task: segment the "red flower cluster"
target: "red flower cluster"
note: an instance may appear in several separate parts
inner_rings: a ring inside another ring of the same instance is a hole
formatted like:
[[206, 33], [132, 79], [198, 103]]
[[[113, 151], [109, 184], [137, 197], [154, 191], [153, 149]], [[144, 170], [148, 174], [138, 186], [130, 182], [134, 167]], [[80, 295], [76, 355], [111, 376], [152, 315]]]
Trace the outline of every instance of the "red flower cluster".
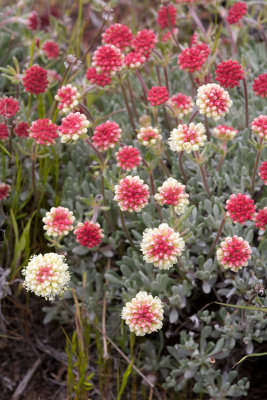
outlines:
[[215, 80], [219, 81], [220, 85], [226, 87], [230, 87], [232, 88], [236, 86], [240, 86], [240, 82], [244, 77], [244, 71], [239, 63], [230, 59], [226, 61], [224, 61], [218, 65], [216, 71], [215, 70], [216, 76]]
[[4, 183], [0, 183], [0, 201], [1, 201], [8, 197], [10, 189], [10, 186], [8, 184]]
[[15, 99], [12, 97], [5, 97], [1, 99], [0, 100], [0, 113], [1, 115], [6, 117], [9, 118], [16, 115], [20, 107], [19, 106], [19, 102]]
[[144, 208], [148, 204], [149, 196], [148, 185], [144, 184], [144, 181], [137, 176], [131, 177], [133, 176], [128, 176], [120, 180], [119, 184], [115, 186], [115, 195], [114, 200], [117, 201], [119, 206], [122, 211], [136, 212], [140, 212], [142, 208]]
[[46, 70], [42, 68], [37, 65], [33, 65], [33, 66], [27, 69], [23, 78], [22, 77], [24, 87], [26, 91], [31, 93], [37, 95], [46, 91], [48, 85], [47, 74], [47, 70]]
[[40, 22], [39, 17], [36, 11], [32, 11], [28, 18], [27, 23], [28, 30], [29, 29], [33, 31], [37, 30]]
[[74, 231], [74, 235], [76, 236], [76, 241], [82, 245], [83, 246], [88, 248], [92, 248], [98, 246], [101, 242], [101, 240], [104, 236], [101, 229], [99, 224], [91, 221], [86, 221], [83, 223], [79, 223]]
[[95, 67], [97, 72], [99, 72], [112, 73], [121, 69], [123, 65], [124, 57], [119, 48], [118, 48], [113, 45], [103, 45], [105, 46], [98, 47], [98, 49], [94, 52], [92, 66]]
[[146, 60], [145, 56], [137, 52], [132, 51], [125, 56], [124, 63], [127, 67], [132, 68], [132, 69], [137, 68], [144, 64]]
[[262, 163], [259, 169], [259, 175], [262, 180], [263, 180], [265, 185], [267, 185], [267, 161], [266, 161]]
[[103, 72], [98, 73], [96, 69], [97, 68], [91, 67], [87, 69], [86, 77], [91, 83], [96, 84], [100, 86], [105, 86], [111, 83], [111, 77], [109, 73]]
[[171, 4], [170, 4], [166, 6], [163, 6], [159, 9], [157, 18], [157, 22], [159, 25], [161, 29], [163, 29], [167, 27], [175, 25], [176, 21], [176, 15], [177, 11], [175, 7]]
[[106, 122], [99, 125], [95, 128], [93, 137], [92, 138], [94, 144], [100, 152], [101, 151], [105, 151], [110, 148], [113, 148], [115, 145], [119, 140], [121, 136], [121, 132], [122, 132], [118, 124], [114, 122], [107, 120]]
[[128, 26], [117, 23], [111, 25], [102, 33], [102, 37], [103, 43], [113, 45], [122, 50], [129, 48], [131, 46], [133, 38], [133, 35], [131, 31]]
[[231, 7], [230, 8], [228, 13], [227, 20], [229, 24], [233, 24], [237, 22], [245, 15], [247, 11], [247, 7], [246, 3], [242, 2], [237, 2]]
[[146, 59], [148, 59], [151, 51], [154, 47], [157, 40], [156, 39], [155, 33], [151, 30], [144, 29], [144, 30], [139, 31], [133, 41], [132, 46], [134, 50], [135, 51], [145, 56]]
[[17, 136], [21, 137], [26, 138], [29, 136], [29, 126], [27, 122], [21, 121], [15, 126], [14, 131], [15, 132]]
[[2, 123], [0, 123], [0, 140], [5, 140], [9, 138], [9, 133], [8, 126], [6, 124]]
[[57, 59], [59, 55], [59, 48], [57, 44], [55, 42], [47, 40], [48, 41], [45, 41], [42, 47], [42, 49], [45, 53], [48, 59]]
[[120, 148], [118, 152], [116, 153], [116, 157], [118, 165], [122, 170], [126, 170], [128, 171], [133, 169], [137, 167], [140, 163], [142, 159], [140, 155], [140, 151], [136, 148], [132, 146], [126, 146], [121, 148]]
[[263, 98], [267, 97], [267, 73], [260, 75], [256, 78], [254, 79], [253, 86], [253, 90], [255, 94], [255, 95], [259, 96]]
[[255, 218], [256, 227], [260, 228], [261, 230], [265, 230], [265, 228], [267, 224], [267, 207], [263, 207], [265, 208], [259, 210], [256, 215]]
[[235, 223], [240, 222], [238, 223], [243, 224], [248, 220], [252, 220], [254, 214], [256, 210], [256, 206], [254, 205], [254, 201], [244, 194], [239, 193], [236, 195], [232, 194], [228, 200], [227, 200], [225, 209], [227, 210], [228, 214], [233, 221]]
[[147, 100], [151, 103], [152, 106], [157, 106], [162, 104], [166, 102], [169, 98], [169, 93], [166, 87], [164, 86], [157, 86], [159, 87], [153, 86], [148, 92], [147, 96]]
[[196, 46], [188, 48], [182, 51], [182, 53], [178, 55], [178, 64], [180, 68], [180, 69], [185, 70], [191, 73], [192, 73], [201, 69], [201, 68], [205, 62], [210, 52], [209, 47], [204, 43], [200, 44], [197, 44]]
[[36, 140], [36, 142], [42, 145], [48, 145], [55, 144], [55, 140], [58, 136], [57, 129], [57, 125], [53, 123], [52, 122], [51, 120], [47, 119], [39, 119], [35, 121], [33, 121], [31, 126], [30, 128], [30, 132], [29, 136], [34, 139]]

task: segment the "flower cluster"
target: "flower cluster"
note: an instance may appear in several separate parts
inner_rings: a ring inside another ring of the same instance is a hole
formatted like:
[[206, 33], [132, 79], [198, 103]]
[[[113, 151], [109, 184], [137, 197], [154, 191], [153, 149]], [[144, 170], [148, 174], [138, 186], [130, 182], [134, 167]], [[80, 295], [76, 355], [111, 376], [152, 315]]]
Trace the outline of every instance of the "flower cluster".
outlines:
[[71, 113], [62, 119], [60, 128], [58, 126], [59, 135], [61, 138], [61, 142], [63, 143], [67, 143], [71, 141], [77, 142], [76, 141], [80, 138], [84, 138], [86, 135], [87, 130], [90, 125], [90, 123], [84, 114], [78, 113], [80, 112], [74, 112], [76, 113]]
[[0, 140], [7, 140], [9, 137], [9, 133], [8, 126], [6, 124], [2, 123], [0, 123]]
[[53, 123], [52, 122], [51, 120], [47, 119], [39, 119], [37, 120], [32, 122], [29, 135], [32, 138], [39, 144], [44, 145], [53, 145], [55, 144], [55, 140], [58, 136], [57, 129], [57, 125]]
[[141, 67], [146, 61], [146, 60], [145, 56], [137, 52], [132, 51], [126, 55], [124, 59], [124, 63], [128, 68], [135, 69]]
[[123, 65], [124, 57], [120, 49], [113, 45], [103, 45], [105, 46], [98, 47], [96, 51], [94, 52], [92, 66], [96, 68], [96, 70], [98, 73], [102, 72], [106, 73], [110, 73], [112, 74], [121, 69]]
[[192, 98], [192, 97], [185, 95], [181, 93], [177, 93], [177, 94], [172, 96], [169, 100], [169, 104], [172, 109], [174, 114], [177, 118], [181, 119], [186, 115], [192, 112], [194, 105]]
[[159, 25], [161, 29], [163, 29], [167, 27], [175, 25], [176, 21], [176, 17], [177, 11], [175, 7], [171, 4], [166, 5], [168, 6], [163, 6], [159, 9], [157, 18], [157, 22]]
[[95, 128], [93, 137], [92, 138], [94, 144], [97, 148], [98, 150], [102, 152], [114, 147], [116, 143], [120, 140], [121, 134], [122, 131], [117, 123], [107, 120], [106, 122], [99, 125]]
[[55, 99], [59, 102], [58, 107], [59, 111], [60, 110], [65, 114], [71, 111], [78, 105], [81, 98], [80, 94], [77, 89], [77, 88], [71, 85], [72, 84], [68, 84], [58, 89]]
[[251, 253], [252, 251], [250, 247], [248, 242], [241, 237], [235, 235], [232, 237], [226, 237], [224, 241], [220, 245], [216, 253], [217, 258], [219, 262], [223, 267], [223, 268], [232, 270], [234, 272], [238, 272], [239, 269], [248, 265], [248, 261], [251, 257]]
[[148, 92], [147, 96], [147, 100], [151, 103], [152, 106], [158, 106], [166, 102], [169, 98], [169, 93], [166, 87], [164, 86], [157, 86], [159, 87], [153, 86]]
[[16, 115], [19, 110], [19, 102], [15, 99], [12, 97], [5, 97], [0, 99], [0, 115], [5, 116], [3, 117], [9, 118]]
[[159, 130], [160, 129], [149, 126], [145, 126], [147, 127], [142, 127], [139, 129], [137, 137], [140, 143], [145, 146], [149, 146], [153, 145], [162, 140], [162, 137], [159, 132]]
[[101, 242], [101, 241], [104, 236], [99, 224], [92, 221], [86, 221], [83, 223], [79, 222], [74, 232], [75, 237], [76, 235], [76, 239], [77, 243], [79, 243], [83, 246], [89, 248], [97, 247]]
[[247, 7], [246, 3], [240, 1], [236, 3], [231, 7], [230, 7], [227, 18], [227, 20], [229, 24], [233, 24], [237, 22], [245, 15], [247, 11]]
[[170, 269], [177, 261], [177, 257], [180, 256], [185, 247], [185, 243], [183, 239], [178, 232], [176, 232], [166, 223], [161, 223], [158, 228], [151, 229], [146, 229], [143, 234], [143, 239], [141, 243], [141, 250], [143, 254], [145, 261], [153, 264], [157, 267], [161, 269]]
[[166, 204], [174, 206], [174, 209], [177, 214], [180, 215], [184, 213], [189, 203], [188, 199], [189, 195], [185, 191], [185, 186], [183, 185], [175, 179], [170, 176], [163, 184], [163, 185], [158, 188], [158, 193], [154, 197], [157, 202], [162, 206]]
[[47, 79], [47, 70], [43, 69], [44, 68], [37, 66], [39, 65], [33, 65], [32, 67], [28, 68], [25, 72], [24, 76], [22, 79], [25, 90], [26, 91], [36, 95], [40, 94], [45, 92], [49, 83]]
[[238, 132], [237, 130], [232, 127], [230, 127], [226, 125], [219, 125], [214, 128], [213, 129], [213, 134], [215, 137], [224, 141], [233, 140], [236, 136]]
[[255, 95], [259, 96], [263, 98], [267, 97], [267, 73], [260, 75], [256, 78], [254, 79], [253, 86], [253, 90], [255, 94]]
[[136, 212], [140, 212], [142, 208], [143, 208], [147, 205], [149, 198], [149, 194], [148, 185], [144, 184], [144, 181], [139, 178], [139, 176], [128, 176], [120, 180], [119, 184], [115, 186], [115, 195], [114, 200], [117, 201], [119, 206], [122, 211]]
[[263, 207], [265, 208], [259, 210], [256, 215], [255, 218], [256, 227], [260, 228], [261, 230], [265, 230], [265, 229], [267, 225], [267, 207]]
[[154, 34], [153, 30], [144, 29], [140, 31], [139, 30], [135, 38], [133, 39], [132, 46], [134, 50], [135, 51], [141, 54], [147, 59], [149, 58], [151, 50], [153, 49], [157, 40], [156, 39], [155, 32]]
[[14, 133], [15, 132], [17, 136], [24, 138], [27, 138], [29, 135], [29, 126], [27, 122], [23, 121], [22, 121], [18, 123], [17, 124], [14, 129]]
[[224, 88], [230, 87], [232, 88], [236, 86], [240, 86], [240, 82], [244, 77], [244, 71], [239, 63], [230, 59], [226, 61], [224, 61], [218, 65], [216, 71], [215, 70], [216, 75], [215, 79], [219, 82], [221, 86], [226, 87]]
[[10, 190], [10, 185], [6, 184], [7, 183], [0, 182], [0, 201], [1, 201], [8, 197]]
[[38, 29], [40, 22], [39, 17], [36, 11], [32, 11], [28, 17], [27, 22], [27, 26], [29, 30], [34, 31]]
[[41, 296], [46, 298], [50, 300], [54, 299], [56, 295], [63, 293], [67, 288], [70, 277], [68, 265], [64, 261], [64, 256], [54, 253], [47, 253], [43, 255], [41, 254], [32, 257], [28, 264], [22, 272], [25, 277], [24, 285], [27, 290], [34, 292], [37, 296]]
[[140, 163], [142, 159], [140, 155], [140, 151], [136, 148], [132, 146], [127, 146], [120, 148], [116, 155], [117, 162], [119, 167], [123, 170], [129, 171], [136, 168]]
[[210, 52], [209, 48], [206, 44], [202, 43], [189, 48], [187, 48], [181, 52], [182, 53], [178, 55], [178, 64], [180, 68], [181, 69], [191, 73], [198, 71], [199, 71], [205, 62]]
[[113, 45], [120, 49], [121, 50], [128, 50], [132, 43], [133, 38], [133, 34], [128, 26], [117, 23], [110, 25], [102, 34], [102, 39], [103, 43]]
[[47, 211], [45, 216], [42, 220], [45, 224], [43, 228], [46, 232], [48, 236], [56, 237], [66, 235], [73, 229], [73, 223], [75, 219], [72, 211], [64, 207], [60, 206], [58, 207], [52, 207], [48, 213]]
[[243, 224], [248, 220], [252, 220], [255, 212], [256, 211], [256, 207], [254, 204], [254, 200], [243, 194], [239, 193], [236, 195], [232, 194], [228, 200], [226, 201], [226, 205], [225, 209], [227, 210], [227, 213], [233, 221], [235, 223], [240, 222], [238, 223]]
[[173, 129], [168, 142], [171, 150], [177, 152], [184, 151], [188, 153], [194, 151], [198, 151], [200, 147], [202, 147], [207, 139], [207, 137], [205, 134], [205, 126], [201, 123], [195, 124], [190, 122], [189, 126], [183, 124], [179, 124], [177, 128]]
[[199, 107], [200, 114], [204, 114], [208, 117], [212, 117], [214, 120], [218, 120], [227, 113], [232, 105], [232, 101], [230, 98], [229, 93], [217, 84], [206, 84], [208, 85], [203, 85], [198, 88], [197, 93], [197, 99], [196, 103]]
[[251, 127], [252, 131], [262, 139], [265, 140], [267, 140], [267, 116], [265, 115], [260, 115], [259, 117], [255, 118], [254, 119], [251, 124]]
[[96, 84], [99, 86], [105, 86], [110, 84], [111, 82], [111, 77], [109, 73], [105, 72], [98, 72], [96, 68], [92, 67], [88, 68], [86, 76], [86, 77], [92, 84]]
[[42, 47], [42, 49], [49, 60], [50, 59], [57, 59], [59, 56], [59, 49], [58, 45], [54, 42], [50, 40], [46, 40], [48, 41], [45, 41]]
[[264, 161], [261, 165], [259, 169], [259, 175], [262, 180], [263, 180], [265, 185], [267, 185], [267, 161]]

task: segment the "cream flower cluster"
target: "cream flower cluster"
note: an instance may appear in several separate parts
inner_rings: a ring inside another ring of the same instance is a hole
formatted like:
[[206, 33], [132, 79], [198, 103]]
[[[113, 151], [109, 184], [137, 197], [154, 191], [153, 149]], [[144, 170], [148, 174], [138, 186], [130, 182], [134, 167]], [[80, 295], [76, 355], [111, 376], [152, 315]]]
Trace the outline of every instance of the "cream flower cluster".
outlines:
[[24, 285], [27, 290], [34, 292], [38, 296], [44, 297], [50, 300], [54, 299], [56, 295], [63, 293], [66, 289], [70, 280], [69, 267], [64, 261], [64, 257], [56, 253], [47, 253], [33, 256], [28, 264], [22, 272], [25, 277]]
[[126, 303], [125, 307], [123, 307], [121, 316], [129, 327], [130, 331], [135, 333], [138, 336], [143, 336], [151, 333], [157, 331], [162, 328], [163, 312], [163, 304], [158, 297], [154, 297], [146, 292], [140, 291], [131, 301]]
[[162, 140], [162, 137], [159, 132], [159, 129], [151, 126], [147, 126], [145, 127], [141, 127], [137, 136], [138, 140], [141, 144], [145, 146], [149, 146], [153, 145]]
[[81, 96], [77, 89], [77, 88], [70, 84], [67, 84], [58, 89], [55, 99], [59, 102], [58, 107], [64, 114], [66, 114], [73, 110], [76, 106], [77, 107], [81, 99]]
[[194, 151], [198, 151], [200, 147], [202, 147], [207, 139], [207, 137], [205, 134], [205, 126], [201, 123], [195, 124], [190, 122], [189, 126], [183, 124], [179, 124], [178, 127], [172, 130], [168, 141], [171, 150], [178, 152], [184, 151], [188, 153]]
[[213, 135], [218, 139], [220, 139], [224, 141], [231, 140], [233, 140], [236, 136], [238, 132], [237, 130], [232, 127], [231, 127], [224, 125], [218, 125], [217, 127], [213, 128]]
[[174, 206], [174, 209], [177, 214], [180, 215], [184, 213], [189, 203], [188, 199], [189, 195], [185, 191], [185, 186], [183, 185], [175, 179], [170, 176], [163, 184], [163, 185], [158, 188], [158, 193], [154, 197], [157, 202], [162, 206], [166, 204]]
[[219, 85], [214, 83], [200, 86], [197, 91], [197, 99], [196, 104], [198, 105], [200, 114], [204, 114], [208, 117], [212, 117], [214, 120], [218, 120], [227, 113], [232, 105], [232, 100], [231, 100], [228, 92]]
[[248, 242], [241, 237], [235, 235], [232, 237], [226, 237], [224, 241], [220, 245], [216, 253], [217, 259], [223, 268], [232, 270], [234, 272], [238, 272], [239, 269], [248, 265], [248, 261], [251, 257], [252, 250]]

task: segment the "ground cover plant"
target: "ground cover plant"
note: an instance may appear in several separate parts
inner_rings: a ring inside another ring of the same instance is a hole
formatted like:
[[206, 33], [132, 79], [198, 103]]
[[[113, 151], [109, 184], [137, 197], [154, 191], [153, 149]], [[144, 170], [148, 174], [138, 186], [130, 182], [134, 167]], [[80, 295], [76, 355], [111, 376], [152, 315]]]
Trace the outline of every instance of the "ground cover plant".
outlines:
[[266, 390], [264, 375], [267, 336], [266, 263], [267, 249], [266, 230], [267, 138], [266, 9], [264, 1], [191, 0], [127, 2], [72, 1], [50, 2], [19, 1], [3, 3], [0, 18], [0, 89], [0, 142], [1, 154], [0, 177], [0, 218], [1, 236], [0, 259], [1, 383], [3, 399], [167, 399], [264, 399]]

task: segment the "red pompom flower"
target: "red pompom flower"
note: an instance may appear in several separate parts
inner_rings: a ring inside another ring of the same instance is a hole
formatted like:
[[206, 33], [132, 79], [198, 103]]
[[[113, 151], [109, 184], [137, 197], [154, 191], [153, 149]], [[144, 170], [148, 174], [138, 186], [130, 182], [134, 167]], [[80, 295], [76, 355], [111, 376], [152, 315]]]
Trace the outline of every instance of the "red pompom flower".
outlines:
[[100, 152], [105, 151], [110, 148], [113, 148], [115, 145], [119, 140], [121, 136], [121, 132], [122, 132], [118, 124], [114, 122], [107, 120], [106, 122], [99, 125], [95, 128], [93, 137], [92, 138], [94, 144]]
[[97, 72], [96, 68], [94, 67], [89, 67], [86, 74], [86, 78], [93, 84], [97, 84], [99, 86], [105, 86], [111, 83], [111, 76], [109, 72]]
[[253, 90], [255, 94], [255, 95], [259, 96], [263, 98], [267, 97], [267, 73], [260, 75], [256, 78], [254, 79], [253, 86]]
[[127, 146], [120, 148], [118, 152], [116, 153], [116, 157], [118, 165], [122, 170], [126, 170], [129, 171], [136, 168], [140, 163], [142, 159], [140, 155], [140, 151], [136, 148], [132, 146]]
[[248, 220], [252, 220], [256, 210], [256, 207], [254, 203], [254, 200], [243, 194], [239, 193], [236, 195], [232, 194], [228, 200], [226, 201], [226, 205], [225, 209], [227, 210], [227, 213], [233, 221], [235, 223], [240, 222], [238, 223], [243, 224]]
[[20, 107], [19, 106], [19, 102], [15, 99], [12, 97], [5, 97], [1, 99], [0, 100], [0, 115], [4, 116], [8, 118], [9, 118], [16, 115]]
[[267, 161], [264, 161], [261, 165], [259, 169], [259, 175], [262, 180], [263, 180], [265, 185], [267, 185]]
[[252, 251], [249, 245], [249, 243], [242, 238], [235, 235], [235, 236], [231, 237], [227, 237], [220, 245], [216, 253], [217, 259], [223, 268], [232, 270], [234, 272], [238, 272], [239, 269], [248, 265], [248, 261], [251, 257], [251, 253]]
[[255, 218], [256, 227], [262, 229], [260, 230], [265, 230], [265, 229], [267, 225], [267, 207], [263, 207], [265, 208], [259, 210], [256, 215]]
[[9, 133], [8, 126], [6, 124], [2, 123], [0, 123], [0, 140], [5, 140], [9, 138]]
[[115, 46], [121, 50], [129, 49], [132, 43], [133, 37], [133, 35], [129, 27], [125, 25], [117, 23], [110, 25], [102, 34], [102, 39], [103, 43], [108, 44], [110, 44]]
[[224, 61], [218, 65], [216, 71], [215, 70], [216, 76], [215, 80], [219, 81], [220, 85], [226, 87], [230, 87], [232, 88], [236, 86], [240, 86], [240, 82], [244, 77], [244, 71], [239, 63], [230, 59], [225, 61]]
[[229, 24], [233, 24], [237, 22], [245, 15], [247, 11], [247, 7], [246, 3], [242, 2], [237, 2], [231, 7], [230, 8], [228, 13], [227, 20]]
[[148, 59], [151, 51], [154, 47], [157, 40], [156, 39], [155, 33], [151, 30], [144, 29], [140, 31], [139, 31], [133, 41], [132, 46], [135, 51], [145, 56], [146, 59]]
[[120, 180], [119, 184], [115, 186], [115, 195], [114, 200], [117, 201], [119, 206], [122, 211], [136, 212], [140, 212], [142, 208], [146, 206], [148, 202], [149, 196], [148, 185], [144, 184], [143, 180], [142, 180], [137, 176], [131, 177], [133, 176], [128, 176]]
[[5, 183], [1, 182], [0, 185], [0, 201], [1, 201], [8, 197], [10, 190], [10, 185], [9, 185]]
[[151, 103], [152, 106], [157, 106], [162, 104], [166, 102], [169, 98], [169, 93], [166, 87], [164, 86], [157, 86], [159, 87], [153, 86], [148, 92], [147, 96], [147, 100]]
[[97, 73], [103, 72], [108, 73], [114, 73], [122, 68], [124, 59], [124, 55], [121, 52], [121, 50], [113, 45], [103, 45], [105, 46], [98, 47], [98, 49], [94, 52], [92, 66], [96, 68]]
[[199, 71], [205, 62], [210, 52], [209, 47], [204, 43], [200, 44], [197, 44], [197, 45], [193, 47], [187, 48], [181, 52], [178, 57], [178, 64], [180, 68], [180, 69], [185, 70], [188, 72], [192, 73], [196, 71]]
[[258, 117], [254, 118], [254, 119], [251, 124], [251, 127], [252, 131], [262, 139], [265, 140], [267, 140], [267, 115], [261, 115]]
[[34, 139], [36, 140], [36, 142], [42, 145], [51, 145], [55, 144], [55, 140], [58, 136], [57, 129], [57, 125], [53, 123], [52, 122], [51, 120], [47, 119], [39, 119], [33, 122], [30, 128], [30, 132], [29, 136]]
[[42, 68], [37, 65], [33, 65], [33, 66], [27, 69], [23, 78], [22, 77], [24, 87], [26, 91], [31, 93], [37, 95], [46, 91], [49, 81], [48, 83], [47, 76], [47, 70], [46, 70]]
[[21, 121], [15, 126], [14, 131], [18, 137], [27, 138], [29, 135], [29, 126], [27, 122], [23, 121]]
[[36, 11], [32, 11], [29, 16], [27, 22], [27, 26], [30, 30], [34, 31], [38, 29], [39, 25], [40, 22], [39, 17]]
[[[157, 18], [157, 22], [159, 25], [161, 29], [163, 29], [167, 27], [175, 25], [176, 21], [176, 15], [177, 11], [175, 7], [171, 4], [166, 5], [168, 6], [163, 6], [159, 9]], [[168, 13], [167, 11], [168, 9]]]
[[77, 227], [74, 231], [74, 235], [76, 236], [76, 241], [82, 245], [83, 246], [88, 248], [92, 248], [98, 246], [101, 242], [101, 241], [104, 236], [101, 229], [99, 224], [91, 221], [86, 221], [83, 223], [78, 223]]
[[59, 56], [59, 48], [57, 44], [55, 42], [47, 40], [48, 41], [45, 41], [42, 47], [42, 49], [46, 55], [48, 59], [57, 59]]

